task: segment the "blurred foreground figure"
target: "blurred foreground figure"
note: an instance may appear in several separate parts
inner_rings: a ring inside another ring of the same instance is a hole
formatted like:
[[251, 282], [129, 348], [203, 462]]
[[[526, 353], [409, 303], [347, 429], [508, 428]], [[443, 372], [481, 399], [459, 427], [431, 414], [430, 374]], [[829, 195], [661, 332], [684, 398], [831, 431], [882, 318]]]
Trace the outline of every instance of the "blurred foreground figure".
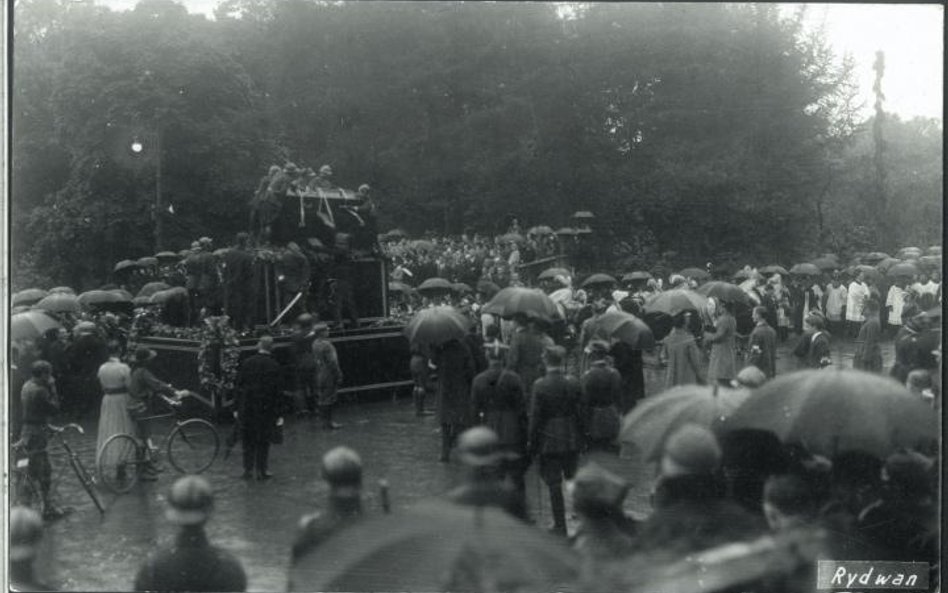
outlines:
[[635, 523], [622, 512], [622, 505], [629, 489], [628, 483], [594, 463], [589, 463], [578, 471], [572, 484], [574, 510], [581, 520], [574, 539], [574, 547], [589, 561], [620, 559], [632, 553]]
[[204, 478], [192, 475], [179, 479], [171, 489], [166, 519], [181, 528], [172, 544], [154, 554], [140, 569], [135, 579], [134, 587], [135, 591], [245, 591], [247, 583], [245, 573], [239, 560], [227, 551], [210, 544], [204, 530], [204, 525], [209, 519], [213, 509], [213, 496], [210, 485]]
[[527, 519], [525, 498], [514, 485], [503, 480], [503, 463], [510, 454], [503, 449], [495, 432], [487, 427], [479, 426], [467, 430], [458, 437], [458, 457], [467, 470], [464, 483], [447, 494], [448, 499], [458, 504], [474, 506], [491, 506], [499, 508], [520, 519]]
[[24, 507], [13, 507], [10, 512], [10, 525], [9, 555], [10, 563], [9, 581], [10, 591], [51, 591], [56, 590], [40, 581], [34, 570], [34, 561], [38, 553], [38, 548], [43, 535], [43, 523], [39, 514], [30, 508]]

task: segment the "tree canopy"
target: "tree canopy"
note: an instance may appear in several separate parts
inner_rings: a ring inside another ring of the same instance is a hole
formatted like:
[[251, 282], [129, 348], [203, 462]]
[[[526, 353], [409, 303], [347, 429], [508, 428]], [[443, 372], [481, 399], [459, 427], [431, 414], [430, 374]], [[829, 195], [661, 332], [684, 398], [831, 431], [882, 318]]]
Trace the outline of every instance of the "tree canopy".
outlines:
[[[202, 234], [226, 241], [247, 224], [247, 202], [270, 163], [331, 164], [344, 187], [370, 183], [382, 198], [382, 224], [419, 232], [499, 231], [505, 215], [516, 214], [526, 224], [561, 225], [573, 210], [596, 212], [598, 231], [617, 257], [645, 259], [673, 252], [682, 260], [744, 258], [788, 261], [826, 248], [849, 249], [875, 222], [845, 215], [872, 189], [872, 148], [863, 123], [856, 121], [851, 63], [835, 58], [821, 35], [804, 32], [801, 13], [783, 17], [775, 5], [687, 4], [589, 4], [568, 11], [547, 3], [383, 3], [255, 0], [222, 0], [212, 22], [169, 0], [145, 0], [123, 14], [75, 0], [19, 0], [14, 23], [13, 167], [12, 208], [15, 276], [26, 282], [54, 278], [80, 285], [105, 276], [116, 260], [154, 253], [154, 216], [163, 216], [166, 248], [180, 249]], [[888, 120], [889, 200], [899, 231], [872, 237], [881, 250], [887, 241], [935, 242], [941, 235], [941, 122]], [[155, 209], [159, 140], [162, 196], [173, 212]], [[131, 141], [141, 142], [142, 152], [130, 152]]]

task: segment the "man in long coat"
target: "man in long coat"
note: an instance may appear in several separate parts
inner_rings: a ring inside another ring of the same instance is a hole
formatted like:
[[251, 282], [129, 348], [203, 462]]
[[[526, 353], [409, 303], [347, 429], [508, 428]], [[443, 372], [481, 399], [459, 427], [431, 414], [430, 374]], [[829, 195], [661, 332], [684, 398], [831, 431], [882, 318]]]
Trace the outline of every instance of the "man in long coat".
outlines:
[[586, 441], [590, 448], [595, 447], [604, 450], [613, 450], [620, 424], [619, 412], [622, 396], [622, 379], [618, 371], [612, 367], [608, 358], [609, 344], [599, 340], [592, 340], [587, 347], [590, 361], [589, 369], [581, 377], [582, 394], [583, 426]]
[[545, 351], [544, 358], [546, 375], [537, 380], [533, 386], [529, 415], [528, 442], [528, 453], [538, 458], [540, 476], [548, 486], [554, 523], [552, 530], [566, 536], [565, 503], [562, 485], [564, 478], [569, 481], [576, 473], [579, 453], [583, 447], [581, 424], [582, 389], [579, 380], [565, 372], [566, 352], [561, 346], [552, 346]]
[[513, 333], [507, 355], [507, 368], [519, 375], [524, 386], [528, 390], [536, 380], [544, 374], [542, 359], [545, 349], [554, 345], [552, 339], [541, 330], [536, 320], [527, 320], [521, 319]]
[[714, 382], [727, 386], [737, 373], [735, 345], [736, 321], [729, 311], [727, 303], [722, 301], [717, 303], [716, 311], [717, 315], [714, 324], [714, 333], [706, 332], [704, 338], [706, 343], [711, 344], [708, 378], [709, 383]]
[[773, 378], [776, 373], [776, 346], [777, 337], [776, 332], [766, 320], [767, 311], [766, 307], [758, 306], [753, 309], [752, 315], [755, 325], [750, 335], [748, 345], [747, 364], [755, 366], [761, 370], [768, 379]]
[[450, 451], [457, 437], [470, 423], [471, 418], [470, 393], [471, 383], [474, 376], [474, 363], [472, 355], [464, 342], [454, 339], [434, 349], [434, 363], [437, 369], [438, 387], [438, 414], [441, 427], [441, 437], [442, 443], [440, 461], [446, 463], [449, 459]]
[[252, 324], [254, 298], [253, 289], [253, 269], [254, 257], [248, 249], [249, 236], [242, 232], [237, 235], [236, 244], [233, 248], [226, 251], [221, 257], [221, 265], [223, 281], [225, 313], [230, 317], [233, 327], [238, 330], [249, 329]]
[[273, 337], [265, 336], [258, 341], [257, 353], [243, 361], [239, 368], [236, 383], [236, 409], [235, 416], [240, 424], [242, 434], [244, 471], [242, 479], [251, 479], [255, 475], [258, 480], [268, 479], [273, 476], [268, 472], [268, 462], [270, 442], [275, 430], [280, 406], [282, 370], [280, 364], [272, 357]]
[[323, 427], [330, 430], [341, 428], [340, 424], [335, 423], [332, 419], [332, 412], [337, 400], [337, 391], [343, 380], [343, 375], [339, 364], [337, 351], [328, 338], [329, 334], [328, 324], [321, 322], [315, 325], [313, 329], [315, 336], [312, 346], [312, 352], [315, 365], [315, 382], [314, 382], [316, 401], [320, 411]]

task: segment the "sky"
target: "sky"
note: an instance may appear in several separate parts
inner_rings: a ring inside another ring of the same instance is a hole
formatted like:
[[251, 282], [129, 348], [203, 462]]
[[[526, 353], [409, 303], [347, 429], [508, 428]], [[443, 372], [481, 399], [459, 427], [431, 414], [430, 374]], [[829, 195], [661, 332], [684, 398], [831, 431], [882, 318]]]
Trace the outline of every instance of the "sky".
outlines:
[[[882, 89], [886, 96], [885, 110], [906, 119], [917, 116], [942, 118], [943, 112], [943, 64], [944, 10], [942, 4], [810, 4], [807, 17], [809, 28], [825, 25], [828, 38], [840, 60], [845, 53], [851, 54], [855, 60], [861, 100], [864, 104], [863, 115], [870, 116], [874, 100], [872, 90], [875, 73], [872, 68], [877, 49], [885, 52], [886, 66]], [[176, 0], [192, 13], [201, 13], [211, 18], [218, 0]], [[130, 10], [138, 0], [96, 0], [97, 4], [108, 6], [114, 10]], [[799, 4], [782, 4], [785, 10], [791, 11]]]

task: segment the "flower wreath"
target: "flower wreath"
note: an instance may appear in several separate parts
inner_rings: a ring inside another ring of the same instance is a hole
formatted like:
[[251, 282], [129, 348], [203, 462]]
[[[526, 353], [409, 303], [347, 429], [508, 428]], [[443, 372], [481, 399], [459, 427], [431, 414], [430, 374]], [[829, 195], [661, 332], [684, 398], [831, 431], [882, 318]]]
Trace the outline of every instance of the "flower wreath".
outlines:
[[[214, 394], [222, 394], [233, 390], [240, 358], [239, 343], [236, 331], [230, 326], [228, 315], [207, 317], [204, 322], [200, 337], [200, 347], [197, 354], [198, 360], [198, 374], [201, 387]], [[220, 373], [215, 373], [213, 356], [215, 344], [220, 346]]]

